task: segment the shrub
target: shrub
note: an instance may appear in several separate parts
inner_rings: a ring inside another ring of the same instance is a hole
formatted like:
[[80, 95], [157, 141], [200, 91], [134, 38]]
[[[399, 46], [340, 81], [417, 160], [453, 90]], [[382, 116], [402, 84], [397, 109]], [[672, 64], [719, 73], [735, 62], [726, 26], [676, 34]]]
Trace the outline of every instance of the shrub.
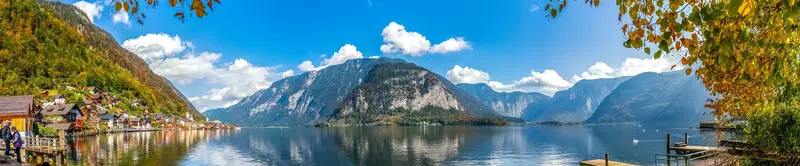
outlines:
[[[746, 139], [748, 142], [767, 150], [768, 155], [775, 155], [785, 157], [791, 157], [784, 155], [800, 154], [800, 106], [788, 104], [778, 104], [774, 111], [761, 111], [753, 114], [748, 117], [748, 124], [745, 128], [746, 135]], [[757, 160], [751, 159], [743, 163], [751, 163], [757, 165], [761, 165], [765, 163]]]

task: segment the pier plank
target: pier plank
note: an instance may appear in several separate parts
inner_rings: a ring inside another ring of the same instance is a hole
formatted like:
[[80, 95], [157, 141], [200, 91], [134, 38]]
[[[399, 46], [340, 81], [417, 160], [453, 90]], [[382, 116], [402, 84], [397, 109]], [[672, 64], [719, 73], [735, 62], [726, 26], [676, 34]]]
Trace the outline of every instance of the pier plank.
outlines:
[[[606, 165], [606, 161], [603, 159], [595, 159], [593, 160], [588, 160], [582, 161], [580, 162], [580, 166], [604, 166]], [[633, 164], [626, 163], [614, 161], [608, 161], [608, 165], [611, 166], [636, 166]]]

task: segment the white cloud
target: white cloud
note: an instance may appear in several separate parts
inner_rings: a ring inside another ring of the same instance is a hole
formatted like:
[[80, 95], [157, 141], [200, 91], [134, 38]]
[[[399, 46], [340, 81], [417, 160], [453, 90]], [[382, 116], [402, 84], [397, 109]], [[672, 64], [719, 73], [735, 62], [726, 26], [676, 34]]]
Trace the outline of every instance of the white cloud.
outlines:
[[456, 66], [447, 73], [447, 78], [455, 83], [485, 83], [491, 87], [496, 91], [507, 92], [513, 91], [534, 92], [538, 92], [552, 96], [555, 92], [569, 88], [579, 81], [585, 79], [613, 78], [627, 76], [632, 76], [646, 72], [655, 72], [659, 73], [674, 70], [680, 70], [683, 66], [678, 66], [674, 69], [670, 69], [672, 65], [677, 63], [679, 56], [669, 56], [669, 57], [657, 59], [648, 59], [628, 58], [620, 64], [620, 67], [616, 69], [603, 62], [597, 62], [579, 75], [574, 75], [569, 82], [562, 77], [554, 70], [547, 69], [542, 72], [531, 71], [531, 75], [523, 77], [509, 84], [505, 84], [497, 81], [490, 81], [488, 73], [472, 68]]
[[619, 75], [626, 76], [630, 76], [638, 74], [645, 72], [659, 72], [657, 73], [668, 71], [670, 70], [671, 65], [676, 63], [670, 63], [668, 58], [652, 59], [647, 59], [627, 58], [622, 64], [622, 66], [619, 71]]
[[532, 5], [531, 9], [530, 7], [530, 12], [533, 12], [538, 10], [541, 8], [537, 5]]
[[368, 58], [373, 59], [378, 59], [381, 57], [379, 56], [375, 55], [377, 56], [371, 56]]
[[333, 55], [328, 59], [323, 60], [322, 64], [323, 66], [327, 66], [341, 64], [345, 62], [350, 59], [358, 59], [363, 58], [362, 53], [358, 51], [356, 47], [355, 46], [350, 44], [346, 44], [340, 48], [338, 52], [333, 53]]
[[446, 75], [447, 79], [454, 83], [467, 83], [471, 84], [480, 83], [487, 83], [489, 80], [489, 74], [485, 72], [475, 69], [467, 67], [462, 67], [458, 65], [455, 65], [451, 70], [447, 71]]
[[335, 51], [331, 57], [332, 58], [324, 59], [319, 67], [315, 67], [311, 61], [305, 61], [296, 67], [301, 71], [308, 71], [319, 70], [328, 67], [328, 66], [341, 64], [351, 59], [360, 59], [364, 57], [361, 52], [357, 50], [355, 46], [350, 44], [346, 44], [340, 48], [336, 53]]
[[504, 92], [514, 91], [514, 89], [513, 85], [507, 85], [500, 82], [494, 81], [490, 81], [486, 84], [493, 88], [493, 90], [497, 91]]
[[176, 35], [171, 37], [171, 36], [161, 33], [163, 34], [149, 34], [143, 35], [137, 38], [127, 40], [123, 42], [122, 47], [132, 52], [137, 55], [141, 58], [147, 61], [158, 59], [167, 56], [171, 56], [177, 53], [184, 51], [186, 47], [194, 48], [194, 47], [191, 43], [187, 42], [185, 43], [181, 41], [180, 37]]
[[390, 22], [390, 24], [384, 28], [381, 34], [383, 37], [384, 44], [380, 46], [380, 50], [385, 53], [396, 53], [400, 52], [401, 54], [415, 56], [421, 56], [428, 52], [435, 53], [443, 53], [455, 51], [459, 51], [463, 49], [470, 48], [469, 42], [464, 41], [462, 37], [455, 38], [451, 38], [443, 42], [432, 47], [430, 41], [426, 39], [426, 37], [417, 32], [410, 32], [406, 30], [404, 26], [395, 22]]
[[311, 61], [305, 61], [303, 62], [299, 65], [297, 67], [299, 70], [304, 72], [308, 71], [317, 70], [315, 66], [313, 65]]
[[573, 81], [575, 81], [585, 79], [611, 78], [615, 76], [614, 69], [609, 66], [605, 63], [601, 62], [596, 62], [595, 64], [591, 66], [588, 70], [584, 72], [579, 76], [573, 75]]
[[443, 53], [459, 51], [464, 49], [468, 49], [471, 47], [468, 42], [464, 41], [462, 37], [457, 37], [459, 38], [451, 38], [439, 44], [437, 44], [432, 47], [431, 48], [430, 52], [443, 54]]
[[281, 73], [282, 78], [283, 77], [289, 77], [294, 75], [294, 71], [292, 70], [288, 70]]
[[561, 77], [556, 71], [547, 69], [543, 72], [531, 71], [531, 75], [527, 76], [515, 81], [510, 84], [505, 84], [500, 82], [494, 81], [488, 81], [487, 85], [491, 86], [495, 91], [506, 92], [514, 91], [533, 92], [538, 92], [547, 95], [552, 96], [557, 92], [571, 87], [574, 83], [566, 80]]
[[[183, 58], [170, 58], [164, 61], [174, 59], [178, 59], [184, 62], [199, 62], [203, 68], [194, 70], [184, 70], [181, 72], [165, 73], [164, 71], [179, 71], [187, 66], [171, 65], [151, 66], [157, 74], [164, 76], [172, 80], [179, 80], [180, 83], [185, 83], [192, 80], [204, 79], [208, 81], [201, 84], [222, 86], [218, 88], [211, 88], [206, 95], [191, 98], [191, 102], [203, 111], [210, 109], [230, 106], [259, 90], [268, 88], [274, 81], [294, 75], [294, 70], [287, 70], [283, 72], [276, 72], [275, 67], [266, 67], [256, 66], [243, 59], [237, 59], [232, 63], [228, 63], [222, 66], [218, 67], [210, 65], [218, 60], [221, 54], [211, 53], [202, 53], [202, 55], [197, 57], [188, 54]], [[215, 54], [216, 58], [205, 58]]]
[[537, 91], [547, 95], [552, 95], [556, 92], [571, 87], [572, 85], [571, 83], [563, 79], [556, 71], [547, 69], [543, 72], [532, 71], [530, 76], [524, 77], [519, 80], [514, 82], [513, 87], [517, 89], [532, 91]]
[[161, 60], [156, 60], [149, 63], [150, 68], [157, 74], [178, 82], [180, 84], [186, 85], [191, 83], [195, 80], [207, 78], [216, 70], [213, 64], [220, 58], [221, 54], [204, 52], [199, 56], [197, 56], [192, 53], [188, 53], [183, 57], [169, 58]]
[[[673, 70], [670, 69], [672, 65], [677, 63], [677, 59], [675, 59], [676, 55], [675, 57], [668, 57], [657, 59], [650, 59], [628, 58], [620, 64], [620, 69], [614, 69], [605, 63], [601, 62], [597, 62], [586, 71], [579, 76], [577, 75], [573, 75], [572, 81], [577, 81], [585, 79], [613, 78], [617, 77], [630, 76], [634, 76], [646, 72], [654, 72], [659, 73]], [[675, 70], [683, 68], [678, 66], [677, 66]]]
[[101, 5], [97, 3], [91, 3], [84, 1], [79, 1], [72, 4], [75, 6], [86, 14], [89, 20], [89, 21], [93, 23], [94, 18], [100, 18], [101, 14], [102, 11], [104, 7]]
[[454, 83], [468, 83], [472, 84], [477, 83], [485, 83], [491, 87], [496, 91], [507, 92], [513, 91], [538, 92], [552, 96], [555, 92], [571, 87], [572, 83], [564, 79], [554, 70], [546, 70], [543, 72], [532, 71], [530, 76], [524, 77], [510, 84], [505, 84], [495, 81], [490, 81], [490, 77], [489, 73], [476, 69], [457, 65], [446, 73], [447, 79]]
[[383, 40], [386, 44], [381, 45], [380, 49], [382, 52], [389, 53], [401, 52], [404, 54], [415, 56], [421, 56], [425, 52], [430, 49], [431, 45], [429, 41], [422, 35], [416, 32], [408, 32], [403, 25], [398, 24], [394, 22], [390, 22], [388, 26], [384, 28], [382, 32]]
[[127, 11], [124, 10], [124, 9], [116, 12], [117, 13], [113, 15], [112, 20], [114, 24], [118, 23], [122, 23], [127, 25], [131, 25]]
[[220, 59], [223, 55], [219, 53], [204, 52], [197, 55], [192, 51], [176, 58], [171, 55], [183, 52], [186, 47], [195, 48], [190, 42], [182, 42], [178, 36], [171, 37], [165, 34], [148, 34], [138, 38], [125, 41], [123, 46], [141, 57], [149, 59], [148, 65], [155, 73], [183, 85], [207, 87], [211, 89], [204, 95], [188, 98], [196, 107], [202, 111], [210, 109], [230, 106], [259, 90], [267, 88], [275, 81], [294, 75], [294, 70], [289, 70], [278, 72], [276, 67], [266, 67], [254, 65], [244, 59], [240, 58], [228, 63], [221, 64]]

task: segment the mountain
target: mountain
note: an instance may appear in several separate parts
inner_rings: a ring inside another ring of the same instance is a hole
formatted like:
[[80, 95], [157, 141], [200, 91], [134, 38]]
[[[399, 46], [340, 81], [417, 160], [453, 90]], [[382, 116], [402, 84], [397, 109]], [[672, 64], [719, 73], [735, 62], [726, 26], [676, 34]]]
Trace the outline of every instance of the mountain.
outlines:
[[200, 114], [199, 112], [193, 104], [188, 100], [183, 93], [178, 90], [177, 89], [171, 81], [164, 77], [161, 77], [163, 81], [167, 83], [172, 89], [174, 93], [178, 94], [178, 95], [183, 102], [187, 103], [189, 109], [196, 114]]
[[349, 60], [342, 64], [330, 66], [321, 70], [308, 72], [277, 81], [268, 88], [259, 91], [228, 108], [210, 110], [205, 114], [212, 118], [227, 122], [241, 124], [307, 125], [323, 122], [330, 120], [345, 119], [336, 123], [363, 123], [375, 121], [379, 118], [390, 114], [399, 116], [404, 111], [439, 114], [444, 113], [449, 113], [483, 116], [500, 116], [492, 110], [486, 107], [445, 79], [438, 75], [414, 64], [398, 59], [384, 58], [370, 59]]
[[[190, 109], [188, 103], [181, 99], [180, 94], [159, 76], [151, 71], [145, 61], [123, 48], [106, 32], [91, 23], [84, 13], [72, 5], [46, 1], [16, 1], [12, 3], [1, 3], [4, 10], [0, 10], [0, 28], [4, 33], [0, 34], [0, 81], [0, 95], [29, 95], [44, 90], [58, 90], [66, 84], [97, 87], [120, 97], [123, 103], [127, 103], [133, 100], [139, 100], [153, 111], [177, 115], [182, 115], [189, 110], [198, 117], [203, 117], [200, 113]], [[145, 108], [137, 108], [124, 104], [120, 106], [133, 114], [141, 113]], [[81, 97], [66, 93], [69, 102], [74, 102]]]
[[470, 95], [474, 97], [483, 104], [491, 108], [498, 113], [503, 116], [519, 118], [526, 120], [533, 115], [536, 111], [525, 111], [528, 110], [534, 110], [541, 107], [545, 103], [549, 101], [551, 97], [545, 95], [540, 93], [532, 92], [496, 92], [491, 87], [484, 83], [470, 84], [461, 83], [456, 85], [461, 89]]
[[704, 103], [711, 95], [706, 91], [704, 86], [694, 75], [688, 76], [680, 72], [654, 73], [648, 73], [640, 74], [620, 84], [599, 106], [593, 115], [585, 123], [614, 123], [627, 122], [682, 125], [683, 124], [695, 124], [700, 120], [711, 119], [710, 110], [704, 107]]
[[600, 103], [621, 83], [630, 78], [631, 77], [619, 77], [617, 78], [611, 78], [588, 80], [581, 80], [569, 89], [557, 92], [549, 101], [546, 105], [543, 105], [538, 108], [531, 108], [537, 110], [535, 115], [527, 118], [536, 121], [542, 122], [547, 121], [572, 122], [582, 122], [591, 116]]

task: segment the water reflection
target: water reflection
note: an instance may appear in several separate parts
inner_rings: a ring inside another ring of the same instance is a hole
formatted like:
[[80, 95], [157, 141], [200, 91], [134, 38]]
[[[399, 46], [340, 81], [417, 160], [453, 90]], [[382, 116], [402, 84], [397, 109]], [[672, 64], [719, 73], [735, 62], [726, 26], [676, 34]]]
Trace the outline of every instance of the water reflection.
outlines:
[[215, 131], [162, 131], [158, 132], [146, 132], [124, 133], [107, 134], [94, 137], [83, 137], [68, 141], [69, 154], [67, 158], [71, 165], [166, 165], [178, 165], [181, 160], [186, 154], [192, 150], [199, 141], [208, 139], [209, 132], [224, 133]]
[[[607, 153], [615, 160], [651, 166], [654, 153], [665, 153], [665, 133], [672, 133], [681, 137], [674, 136], [673, 141], [683, 140], [682, 133], [689, 133], [691, 144], [713, 145], [714, 132], [701, 132], [696, 130], [662, 127], [644, 128], [632, 125], [624, 126], [564, 126], [460, 127], [361, 127], [339, 128], [304, 128], [243, 129], [238, 131], [172, 131], [116, 134], [78, 139], [72, 142], [73, 148], [69, 159], [73, 164], [88, 165], [575, 165], [581, 160], [601, 158]], [[633, 144], [633, 138], [641, 141]]]

